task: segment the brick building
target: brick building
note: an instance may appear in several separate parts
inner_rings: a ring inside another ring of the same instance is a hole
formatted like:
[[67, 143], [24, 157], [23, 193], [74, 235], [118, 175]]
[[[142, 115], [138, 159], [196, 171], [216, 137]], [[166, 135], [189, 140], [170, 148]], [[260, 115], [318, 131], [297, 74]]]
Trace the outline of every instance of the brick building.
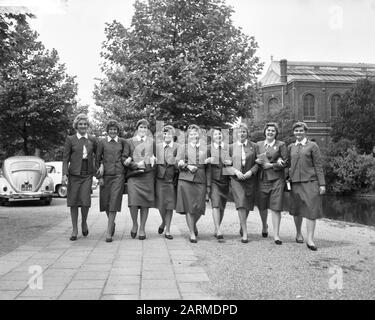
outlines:
[[359, 78], [363, 78], [367, 76], [375, 77], [375, 64], [353, 63], [304, 62], [293, 62], [285, 60], [272, 61], [266, 74], [261, 80], [261, 92], [263, 105], [255, 113], [255, 119], [261, 120], [264, 114], [276, 109], [290, 105], [294, 111], [296, 118], [307, 123], [310, 129], [308, 134], [310, 138], [314, 138], [319, 144], [325, 145], [329, 140], [330, 125], [332, 120], [337, 116], [337, 110], [340, 99], [344, 92], [354, 84]]

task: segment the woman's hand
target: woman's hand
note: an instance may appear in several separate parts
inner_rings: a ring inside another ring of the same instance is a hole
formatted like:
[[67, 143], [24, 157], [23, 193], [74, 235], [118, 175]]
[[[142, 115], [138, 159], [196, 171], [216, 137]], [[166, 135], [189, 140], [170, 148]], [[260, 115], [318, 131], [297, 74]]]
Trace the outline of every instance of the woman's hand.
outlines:
[[132, 159], [133, 158], [129, 157], [124, 161], [124, 165], [127, 166], [129, 166], [131, 164], [132, 160]]
[[261, 165], [263, 165], [263, 160], [262, 160], [258, 158], [254, 161], [258, 164]]
[[178, 167], [182, 168], [186, 166], [184, 160], [179, 160], [178, 165]]
[[214, 157], [210, 157], [208, 158], [203, 162], [206, 164], [210, 164], [214, 161]]
[[67, 185], [68, 183], [68, 176], [67, 175], [63, 175], [62, 179], [62, 183], [63, 185]]
[[251, 178], [252, 174], [253, 174], [251, 170], [250, 170], [244, 174], [245, 179], [247, 179]]
[[224, 160], [224, 162], [223, 162], [225, 166], [231, 166], [232, 164], [232, 160]]
[[319, 190], [320, 195], [321, 195], [325, 194], [326, 190], [325, 186], [321, 186], [320, 185]]
[[284, 166], [285, 165], [285, 161], [281, 158], [278, 158], [277, 163], [279, 166]]
[[239, 180], [243, 180], [242, 181], [246, 180], [245, 176], [241, 171], [237, 170], [236, 169], [235, 174]]
[[273, 164], [269, 163], [265, 163], [264, 162], [263, 167], [265, 170], [273, 168]]
[[137, 163], [137, 167], [140, 169], [145, 169], [145, 162], [146, 161], [142, 160]]
[[104, 166], [102, 163], [96, 173], [98, 175], [96, 176], [102, 177], [104, 173]]
[[188, 165], [187, 168], [191, 173], [195, 173], [198, 169], [197, 167], [192, 165]]

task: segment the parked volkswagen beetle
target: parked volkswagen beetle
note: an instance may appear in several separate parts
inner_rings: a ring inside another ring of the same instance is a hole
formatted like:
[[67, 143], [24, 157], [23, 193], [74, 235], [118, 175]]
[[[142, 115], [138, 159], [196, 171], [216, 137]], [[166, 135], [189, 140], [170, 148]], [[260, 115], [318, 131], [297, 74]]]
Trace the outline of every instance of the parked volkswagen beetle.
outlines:
[[53, 181], [47, 174], [46, 166], [44, 161], [38, 157], [32, 156], [15, 156], [6, 159], [3, 164], [0, 177], [0, 204], [3, 204], [14, 201], [31, 200], [40, 200], [49, 205], [52, 200], [52, 195], [54, 188]]

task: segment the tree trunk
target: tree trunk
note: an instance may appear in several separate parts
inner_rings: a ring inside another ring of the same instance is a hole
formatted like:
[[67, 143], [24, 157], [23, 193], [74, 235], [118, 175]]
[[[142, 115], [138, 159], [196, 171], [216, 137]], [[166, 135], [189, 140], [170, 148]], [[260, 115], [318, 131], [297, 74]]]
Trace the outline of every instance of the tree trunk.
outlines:
[[23, 147], [24, 155], [29, 155], [28, 143], [27, 134], [27, 130], [26, 123], [25, 121], [23, 128], [23, 140], [24, 138]]

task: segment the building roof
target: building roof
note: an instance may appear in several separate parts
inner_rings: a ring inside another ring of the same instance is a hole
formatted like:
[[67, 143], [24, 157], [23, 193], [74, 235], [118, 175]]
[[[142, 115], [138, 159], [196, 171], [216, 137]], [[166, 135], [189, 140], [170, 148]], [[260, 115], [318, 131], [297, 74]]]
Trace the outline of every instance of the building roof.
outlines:
[[[357, 63], [318, 62], [307, 62], [287, 61], [287, 79], [288, 83], [295, 81], [316, 81], [339, 82], [346, 82], [353, 83], [359, 79], [367, 76], [371, 77], [375, 77], [375, 64]], [[272, 61], [266, 74], [260, 81], [263, 86], [281, 84], [280, 77], [280, 61]]]

